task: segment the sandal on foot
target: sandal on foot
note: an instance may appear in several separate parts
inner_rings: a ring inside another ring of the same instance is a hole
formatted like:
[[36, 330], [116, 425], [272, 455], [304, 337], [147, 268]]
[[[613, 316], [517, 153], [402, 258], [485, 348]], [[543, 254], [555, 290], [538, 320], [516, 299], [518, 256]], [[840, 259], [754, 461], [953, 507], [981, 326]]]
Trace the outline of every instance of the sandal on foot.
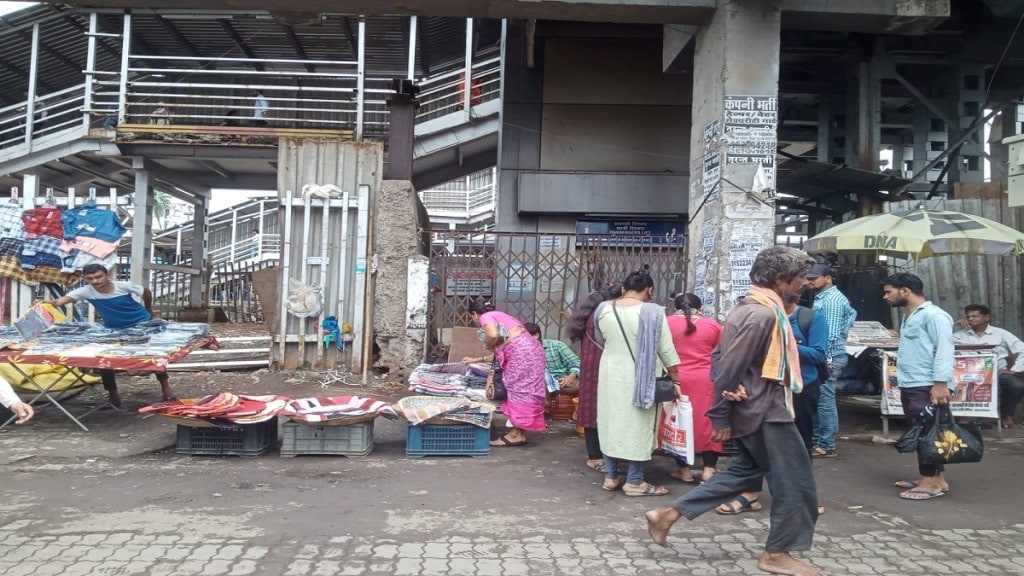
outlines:
[[602, 485], [602, 489], [608, 491], [615, 491], [622, 487], [625, 481], [621, 478], [605, 478], [605, 479]]
[[691, 472], [691, 476], [688, 479], [681, 475], [679, 471], [675, 471], [677, 472], [670, 473], [669, 476], [680, 481], [684, 483], [692, 484], [693, 483], [697, 483]]
[[[907, 490], [911, 490], [918, 487], [919, 482], [914, 480], [902, 480], [896, 482], [893, 484], [895, 487], [902, 488]], [[943, 488], [941, 492], [949, 492], [949, 488]]]
[[517, 442], [510, 441], [507, 437], [507, 435], [500, 437], [497, 439], [490, 442], [490, 446], [495, 447], [501, 447], [506, 446], [510, 447], [515, 446], [523, 446], [528, 442], [524, 439]]
[[606, 469], [604, 461], [598, 461], [596, 462], [588, 461], [586, 465], [592, 470], [599, 472], [603, 474], [606, 472]]
[[918, 488], [914, 489], [911, 489], [901, 493], [899, 497], [904, 500], [919, 501], [928, 500], [941, 497], [945, 495], [943, 491], [935, 492]]
[[762, 507], [757, 498], [749, 500], [741, 494], [732, 500], [719, 506], [715, 510], [717, 514], [724, 515], [736, 515], [745, 512], [760, 511]]
[[634, 497], [647, 496], [660, 496], [669, 494], [669, 490], [663, 486], [653, 485], [649, 483], [645, 483], [642, 488], [636, 489], [638, 488], [629, 489], [629, 485], [627, 484], [623, 486], [623, 491], [626, 496]]

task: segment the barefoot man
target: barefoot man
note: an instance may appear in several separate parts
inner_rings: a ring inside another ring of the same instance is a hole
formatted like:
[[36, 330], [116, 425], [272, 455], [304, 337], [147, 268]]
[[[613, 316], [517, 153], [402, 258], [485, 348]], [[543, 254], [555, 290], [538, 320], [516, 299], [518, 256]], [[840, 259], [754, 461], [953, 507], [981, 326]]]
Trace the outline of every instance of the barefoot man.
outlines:
[[753, 284], [749, 293], [730, 312], [725, 321], [720, 347], [721, 355], [714, 380], [717, 401], [707, 413], [713, 426], [712, 441], [722, 442], [735, 437], [740, 452], [727, 469], [675, 501], [671, 507], [652, 510], [646, 513], [649, 532], [655, 543], [666, 547], [669, 530], [682, 516], [691, 520], [745, 493], [759, 490], [765, 477], [773, 499], [770, 528], [764, 551], [758, 560], [758, 568], [768, 573], [799, 576], [816, 576], [820, 573], [813, 567], [792, 557], [789, 552], [810, 549], [818, 516], [816, 487], [809, 454], [794, 423], [792, 395], [802, 389], [798, 351], [784, 307], [787, 298], [799, 295], [807, 284], [806, 273], [815, 262], [802, 251], [776, 245], [757, 254], [749, 275]]

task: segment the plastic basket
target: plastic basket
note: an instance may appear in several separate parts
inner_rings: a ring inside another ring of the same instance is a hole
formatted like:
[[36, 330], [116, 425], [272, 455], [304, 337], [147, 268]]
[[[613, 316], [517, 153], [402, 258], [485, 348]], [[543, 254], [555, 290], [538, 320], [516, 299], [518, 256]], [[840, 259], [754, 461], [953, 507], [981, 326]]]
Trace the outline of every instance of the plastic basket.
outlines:
[[299, 455], [335, 455], [351, 457], [366, 457], [373, 449], [373, 421], [342, 426], [306, 424], [294, 422], [284, 422], [281, 429], [282, 433], [280, 455], [284, 457], [293, 457]]
[[456, 425], [443, 425], [425, 424], [416, 426], [409, 424], [407, 434], [407, 443], [406, 456], [413, 458], [419, 458], [425, 456], [486, 456], [490, 454], [489, 429], [464, 424]]
[[278, 436], [278, 420], [274, 418], [265, 422], [228, 428], [207, 427], [177, 426], [177, 442], [176, 453], [186, 455], [205, 455], [255, 457], [265, 453], [276, 447]]
[[565, 421], [572, 420], [575, 407], [573, 400], [578, 396], [561, 393], [553, 396], [553, 403], [550, 410], [552, 420], [561, 421]]

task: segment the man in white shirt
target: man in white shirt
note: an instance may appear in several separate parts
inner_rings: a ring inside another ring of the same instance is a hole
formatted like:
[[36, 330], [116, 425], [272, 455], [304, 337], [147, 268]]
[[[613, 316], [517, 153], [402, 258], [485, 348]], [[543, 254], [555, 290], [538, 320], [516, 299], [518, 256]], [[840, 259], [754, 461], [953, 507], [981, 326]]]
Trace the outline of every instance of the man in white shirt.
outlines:
[[12, 413], [17, 418], [16, 423], [21, 425], [31, 419], [34, 415], [34, 410], [30, 405], [22, 401], [13, 389], [9, 382], [0, 377], [0, 402], [6, 410], [0, 410], [0, 424], [6, 424], [11, 417], [8, 413], [8, 411]]
[[[964, 310], [968, 327], [954, 332], [953, 338], [955, 343], [962, 344], [991, 346], [997, 357], [997, 368], [999, 372], [999, 412], [1003, 429], [1015, 427], [1014, 414], [1017, 405], [1024, 396], [1024, 342], [1006, 330], [990, 325], [990, 308], [982, 304], [969, 304]], [[1008, 367], [1008, 357], [1014, 354], [1016, 358], [1012, 367]]]

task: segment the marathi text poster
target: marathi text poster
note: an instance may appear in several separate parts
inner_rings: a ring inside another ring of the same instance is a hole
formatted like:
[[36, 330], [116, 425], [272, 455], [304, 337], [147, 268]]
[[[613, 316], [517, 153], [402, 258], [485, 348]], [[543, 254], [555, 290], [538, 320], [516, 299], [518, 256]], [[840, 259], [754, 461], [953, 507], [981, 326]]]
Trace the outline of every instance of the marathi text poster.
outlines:
[[761, 164], [770, 188], [775, 190], [776, 184], [775, 160], [777, 148], [778, 98], [774, 96], [733, 95], [725, 97], [723, 109], [723, 121], [722, 134], [726, 149], [725, 165], [750, 164]]

